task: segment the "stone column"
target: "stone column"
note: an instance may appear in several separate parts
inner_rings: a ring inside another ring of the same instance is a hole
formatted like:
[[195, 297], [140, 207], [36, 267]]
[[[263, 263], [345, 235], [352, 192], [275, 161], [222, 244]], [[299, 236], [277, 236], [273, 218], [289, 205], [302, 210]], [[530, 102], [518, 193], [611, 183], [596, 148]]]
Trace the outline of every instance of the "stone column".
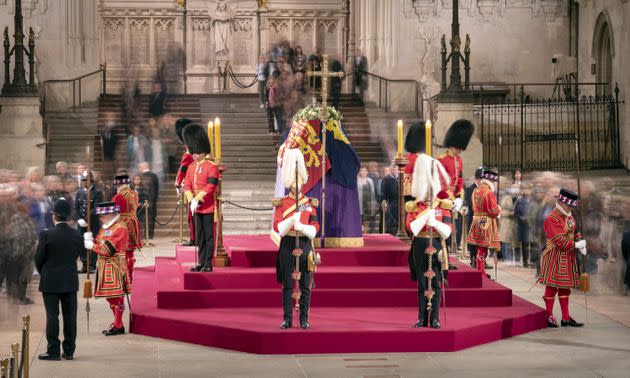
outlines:
[[0, 97], [0, 139], [3, 143], [3, 147], [0, 151], [0, 159], [3, 163], [3, 168], [13, 169], [23, 172], [26, 167], [35, 166], [43, 167], [45, 164], [45, 141], [42, 134], [42, 130], [43, 120], [39, 113], [40, 104], [39, 97]]

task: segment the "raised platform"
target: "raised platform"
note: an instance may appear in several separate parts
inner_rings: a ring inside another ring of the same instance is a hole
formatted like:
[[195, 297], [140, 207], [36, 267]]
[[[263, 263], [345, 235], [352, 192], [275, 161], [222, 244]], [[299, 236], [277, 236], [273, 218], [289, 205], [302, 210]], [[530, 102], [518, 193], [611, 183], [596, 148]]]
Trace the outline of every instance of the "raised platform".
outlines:
[[458, 263], [459, 270], [449, 272], [449, 286], [446, 291], [447, 314], [441, 311], [442, 328], [438, 330], [427, 328], [414, 329], [410, 326], [417, 318], [417, 284], [410, 280], [406, 262], [409, 246], [388, 235], [367, 235], [364, 248], [344, 249], [321, 249], [323, 264], [315, 277], [317, 287], [313, 290], [310, 320], [312, 328], [306, 331], [296, 328], [281, 331], [278, 327], [282, 320], [280, 285], [276, 283], [274, 267], [277, 248], [267, 236], [225, 236], [225, 246], [233, 265], [226, 268], [217, 268], [211, 273], [189, 273], [194, 263], [194, 247], [178, 247], [174, 258], [157, 258], [154, 269], [138, 270], [134, 279], [132, 332], [140, 334], [259, 354], [336, 353], [454, 351], [532, 331], [546, 327], [545, 310], [513, 295], [511, 290], [488, 279], [479, 272]]

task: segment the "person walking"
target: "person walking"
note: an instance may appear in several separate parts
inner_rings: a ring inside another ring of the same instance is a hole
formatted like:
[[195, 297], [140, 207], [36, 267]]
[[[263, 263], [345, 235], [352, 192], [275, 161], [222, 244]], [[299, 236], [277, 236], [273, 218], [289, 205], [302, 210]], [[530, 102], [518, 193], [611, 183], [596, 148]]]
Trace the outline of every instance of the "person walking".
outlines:
[[[47, 351], [37, 357], [41, 360], [60, 360], [62, 357], [67, 360], [72, 360], [75, 352], [77, 331], [77, 293], [79, 285], [77, 266], [76, 261], [83, 249], [83, 240], [81, 232], [70, 227], [67, 222], [71, 219], [72, 206], [67, 199], [62, 197], [56, 200], [53, 205], [52, 213], [54, 227], [40, 232], [35, 258], [35, 264], [40, 276], [39, 290], [42, 294], [46, 313], [46, 329]], [[60, 344], [59, 335], [59, 308], [60, 304], [63, 318], [63, 325], [64, 341]], [[60, 355], [60, 347], [64, 348]]]

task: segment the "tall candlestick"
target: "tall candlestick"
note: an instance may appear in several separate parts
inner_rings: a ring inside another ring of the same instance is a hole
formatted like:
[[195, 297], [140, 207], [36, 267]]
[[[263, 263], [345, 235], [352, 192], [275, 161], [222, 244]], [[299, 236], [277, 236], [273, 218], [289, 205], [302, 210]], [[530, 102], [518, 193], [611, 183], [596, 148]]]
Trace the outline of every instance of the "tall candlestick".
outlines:
[[214, 156], [215, 149], [214, 146], [214, 125], [212, 121], [209, 121], [208, 124], [208, 137], [210, 144], [210, 156]]
[[432, 129], [432, 125], [430, 120], [427, 120], [425, 124], [425, 128], [426, 148], [426, 153], [428, 156], [432, 156], [432, 133], [431, 135]]
[[217, 159], [217, 163], [221, 158], [221, 131], [220, 133], [221, 127], [221, 123], [219, 118], [217, 116], [214, 121], [214, 125], [215, 147], [215, 158]]
[[403, 154], [403, 124], [402, 120], [398, 120], [397, 125], [397, 140], [398, 144], [397, 145], [397, 156], [402, 158]]

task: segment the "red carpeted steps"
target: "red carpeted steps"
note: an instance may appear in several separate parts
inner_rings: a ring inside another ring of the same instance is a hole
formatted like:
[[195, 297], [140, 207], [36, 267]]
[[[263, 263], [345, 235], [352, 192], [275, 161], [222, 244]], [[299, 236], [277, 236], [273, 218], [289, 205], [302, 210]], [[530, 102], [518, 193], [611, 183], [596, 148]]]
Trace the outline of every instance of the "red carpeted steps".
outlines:
[[192, 273], [188, 271], [194, 264], [194, 248], [179, 247], [175, 257], [157, 258], [154, 272], [138, 271], [134, 283], [134, 322], [131, 331], [141, 334], [248, 352], [268, 354], [453, 351], [546, 327], [545, 312], [541, 308], [512, 295], [511, 290], [489, 280], [479, 272], [461, 265], [459, 270], [449, 272], [449, 286], [446, 291], [447, 314], [441, 309], [442, 330], [410, 328], [417, 316], [417, 284], [410, 280], [406, 262], [409, 246], [388, 235], [369, 235], [363, 248], [337, 249], [320, 249], [324, 263], [316, 274], [316, 287], [313, 291], [310, 317], [312, 328], [306, 332], [298, 329], [283, 331], [277, 329], [282, 318], [280, 285], [276, 283], [274, 267], [276, 248], [267, 236], [225, 236], [225, 246], [236, 266], [215, 269], [213, 273]]

